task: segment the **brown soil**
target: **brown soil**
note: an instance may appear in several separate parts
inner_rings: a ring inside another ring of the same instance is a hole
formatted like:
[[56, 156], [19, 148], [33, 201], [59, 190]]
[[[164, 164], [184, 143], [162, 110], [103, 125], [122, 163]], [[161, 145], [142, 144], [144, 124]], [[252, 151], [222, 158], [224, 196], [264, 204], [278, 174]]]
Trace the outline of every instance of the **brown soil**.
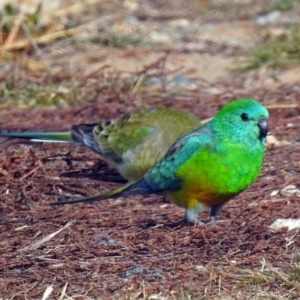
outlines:
[[[69, 296], [81, 295], [94, 299], [124, 299], [128, 297], [144, 298], [148, 295], [160, 295], [172, 299], [185, 292], [195, 298], [211, 298], [219, 294], [230, 297], [237, 278], [230, 276], [233, 267], [260, 270], [263, 258], [276, 267], [289, 265], [292, 257], [300, 245], [299, 233], [286, 231], [272, 232], [268, 228], [276, 218], [296, 218], [300, 216], [299, 197], [270, 196], [272, 191], [279, 190], [290, 184], [299, 185], [300, 161], [300, 144], [293, 141], [300, 135], [300, 109], [271, 109], [271, 130], [277, 139], [291, 141], [290, 145], [278, 146], [268, 145], [264, 168], [261, 175], [253, 186], [228, 203], [218, 218], [217, 227], [189, 226], [182, 222], [183, 210], [157, 196], [124, 198], [96, 203], [50, 208], [49, 202], [92, 194], [115, 186], [123, 181], [100, 157], [81, 147], [65, 144], [42, 144], [26, 142], [1, 140], [0, 155], [0, 191], [1, 195], [0, 210], [0, 294], [3, 299], [15, 295], [15, 299], [40, 299], [48, 284], [54, 286], [53, 299], [58, 299], [66, 282]], [[217, 110], [231, 99], [244, 95], [238, 92], [233, 93], [231, 87], [226, 87], [224, 93], [216, 95], [200, 94], [189, 99], [165, 100], [144, 99], [143, 104], [135, 104], [132, 99], [113, 94], [104, 98], [99, 97], [93, 101], [76, 108], [23, 110], [14, 108], [2, 109], [0, 113], [0, 129], [10, 130], [21, 129], [32, 130], [69, 129], [72, 123], [93, 122], [117, 116], [138, 106], [172, 105], [195, 112], [202, 118], [213, 116]], [[276, 92], [260, 90], [251, 94], [267, 105], [298, 102], [298, 90], [293, 86], [288, 86]], [[47, 241], [34, 244], [63, 227], [70, 221], [74, 222]], [[278, 285], [274, 281], [264, 288], [276, 291]], [[201, 220], [208, 223], [209, 217], [207, 211], [200, 216]], [[286, 245], [291, 237], [294, 243]]]
[[[185, 5], [188, 1], [166, 1], [165, 9], [161, 6], [164, 1], [133, 0], [87, 1], [91, 4], [78, 10], [77, 1], [63, 0], [63, 8], [49, 6], [48, 0], [43, 7], [45, 23], [54, 22], [49, 33], [86, 24], [90, 25], [48, 45], [39, 42], [37, 47], [9, 48], [16, 56], [6, 55], [0, 69], [0, 81], [3, 91], [2, 105], [9, 94], [11, 103], [27, 106], [37, 99], [32, 83], [46, 89], [45, 98], [51, 97], [51, 82], [59, 86], [53, 95], [63, 99], [57, 105], [71, 104], [62, 96], [74, 93], [69, 102], [75, 103], [77, 98], [81, 104], [74, 107], [21, 109], [0, 107], [0, 130], [68, 130], [72, 124], [97, 122], [101, 120], [119, 116], [135, 108], [169, 105], [190, 111], [205, 119], [213, 116], [220, 107], [232, 100], [242, 97], [252, 97], [267, 105], [272, 105], [270, 125], [271, 133], [280, 141], [289, 141], [280, 145], [268, 145], [263, 171], [255, 184], [227, 204], [217, 220], [217, 228], [210, 227], [208, 211], [199, 216], [208, 226], [189, 226], [182, 222], [184, 211], [159, 196], [122, 198], [95, 203], [52, 208], [48, 203], [98, 193], [125, 182], [100, 157], [80, 146], [65, 144], [43, 144], [12, 140], [0, 139], [0, 299], [40, 299], [49, 285], [54, 287], [53, 293], [46, 299], [285, 299], [300, 299], [299, 275], [295, 278], [289, 277], [291, 268], [299, 259], [300, 240], [298, 231], [272, 231], [268, 228], [277, 218], [300, 218], [299, 196], [282, 196], [281, 190], [293, 183], [299, 190], [300, 156], [300, 125], [300, 108], [279, 108], [275, 105], [299, 104], [299, 65], [283, 70], [269, 70], [265, 68], [244, 73], [232, 72], [237, 63], [248, 57], [249, 47], [268, 36], [286, 30], [286, 20], [299, 21], [300, 8], [282, 11], [276, 23], [258, 26], [256, 21], [258, 16], [269, 14], [269, 1], [246, 0], [240, 1], [190, 1], [191, 7]], [[137, 37], [142, 44], [136, 47], [125, 41], [121, 47], [107, 46], [105, 41], [124, 34], [125, 38]], [[270, 265], [277, 274], [273, 279], [269, 272], [256, 279], [245, 276], [245, 270], [256, 271], [264, 269]], [[34, 61], [33, 68], [28, 60], [15, 60], [22, 53]], [[28, 86], [29, 92], [22, 98], [19, 94]], [[23, 80], [22, 88], [13, 89]], [[176, 74], [185, 75], [178, 79], [173, 79]], [[39, 70], [37, 62], [41, 62], [44, 67]], [[66, 285], [65, 296], [60, 298]], [[76, 88], [82, 83], [85, 89]], [[18, 45], [18, 35], [14, 41]]]

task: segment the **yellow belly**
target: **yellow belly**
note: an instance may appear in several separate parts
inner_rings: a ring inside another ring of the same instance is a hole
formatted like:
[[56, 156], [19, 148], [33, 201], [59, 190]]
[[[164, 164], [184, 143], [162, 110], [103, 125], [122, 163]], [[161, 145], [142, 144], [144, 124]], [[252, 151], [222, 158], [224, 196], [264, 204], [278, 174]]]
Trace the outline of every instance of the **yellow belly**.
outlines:
[[[181, 180], [181, 189], [169, 193], [171, 200], [179, 206], [190, 209], [195, 208], [199, 203], [209, 207], [223, 204], [248, 187], [255, 179], [260, 171], [262, 164], [262, 159], [248, 164], [241, 163], [241, 161], [251, 161], [248, 153], [248, 149], [240, 148], [238, 153], [242, 159], [237, 161], [234, 156], [224, 153], [210, 151], [206, 149], [200, 151], [179, 168], [175, 176]], [[228, 152], [236, 150], [236, 146]]]

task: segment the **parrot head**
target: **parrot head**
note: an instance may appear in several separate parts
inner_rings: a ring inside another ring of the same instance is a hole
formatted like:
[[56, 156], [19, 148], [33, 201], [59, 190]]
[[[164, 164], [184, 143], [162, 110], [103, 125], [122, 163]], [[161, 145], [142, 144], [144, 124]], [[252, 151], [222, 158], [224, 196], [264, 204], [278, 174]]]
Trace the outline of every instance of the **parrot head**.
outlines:
[[229, 104], [219, 111], [213, 121], [216, 123], [217, 128], [222, 128], [221, 133], [221, 138], [226, 139], [226, 138], [249, 144], [249, 146], [254, 145], [258, 141], [263, 145], [268, 132], [268, 120], [269, 114], [267, 109], [261, 104], [251, 99], [240, 99]]

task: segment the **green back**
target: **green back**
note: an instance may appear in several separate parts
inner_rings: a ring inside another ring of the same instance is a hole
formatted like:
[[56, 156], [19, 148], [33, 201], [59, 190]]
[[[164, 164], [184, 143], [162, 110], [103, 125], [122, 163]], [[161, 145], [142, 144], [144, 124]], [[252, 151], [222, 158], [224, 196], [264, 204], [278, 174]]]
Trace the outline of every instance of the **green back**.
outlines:
[[[139, 146], [152, 136], [156, 138], [156, 143], [160, 140], [162, 144], [162, 148], [168, 149], [178, 137], [199, 127], [201, 123], [198, 117], [190, 113], [173, 108], [165, 107], [156, 107], [158, 108], [145, 109], [141, 109], [130, 113], [121, 118], [116, 119], [109, 122], [105, 122], [94, 128], [94, 135], [98, 142], [104, 156], [109, 157], [115, 161], [122, 160], [124, 153]], [[158, 151], [160, 148], [156, 146]]]

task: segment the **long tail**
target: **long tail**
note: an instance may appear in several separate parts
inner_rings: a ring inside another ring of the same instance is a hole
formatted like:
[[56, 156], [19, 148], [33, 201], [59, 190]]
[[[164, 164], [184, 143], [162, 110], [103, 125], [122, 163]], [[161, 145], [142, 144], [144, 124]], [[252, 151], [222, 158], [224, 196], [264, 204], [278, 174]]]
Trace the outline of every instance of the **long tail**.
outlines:
[[45, 142], [56, 143], [60, 142], [65, 143], [77, 143], [82, 144], [86, 146], [98, 154], [103, 154], [99, 146], [99, 145], [95, 139], [93, 131], [98, 124], [82, 124], [76, 125], [72, 127], [71, 131], [61, 132], [0, 132], [0, 137], [15, 138], [26, 139], [37, 142]]
[[0, 133], [0, 137], [17, 138], [24, 139], [28, 139], [32, 141], [43, 142], [66, 142], [64, 143], [71, 142], [76, 142], [73, 137], [72, 133], [69, 131], [67, 132], [44, 132], [46, 133], [40, 132], [23, 132], [25, 133], [19, 132], [4, 132]]
[[139, 195], [143, 195], [155, 193], [156, 191], [151, 188], [145, 181], [146, 180], [142, 179], [141, 180], [126, 185], [109, 191], [105, 193], [94, 195], [95, 196], [84, 197], [72, 200], [62, 201], [50, 203], [50, 205], [54, 206], [58, 205], [73, 204], [83, 202], [91, 202], [105, 200], [111, 198], [116, 198], [122, 196]]

